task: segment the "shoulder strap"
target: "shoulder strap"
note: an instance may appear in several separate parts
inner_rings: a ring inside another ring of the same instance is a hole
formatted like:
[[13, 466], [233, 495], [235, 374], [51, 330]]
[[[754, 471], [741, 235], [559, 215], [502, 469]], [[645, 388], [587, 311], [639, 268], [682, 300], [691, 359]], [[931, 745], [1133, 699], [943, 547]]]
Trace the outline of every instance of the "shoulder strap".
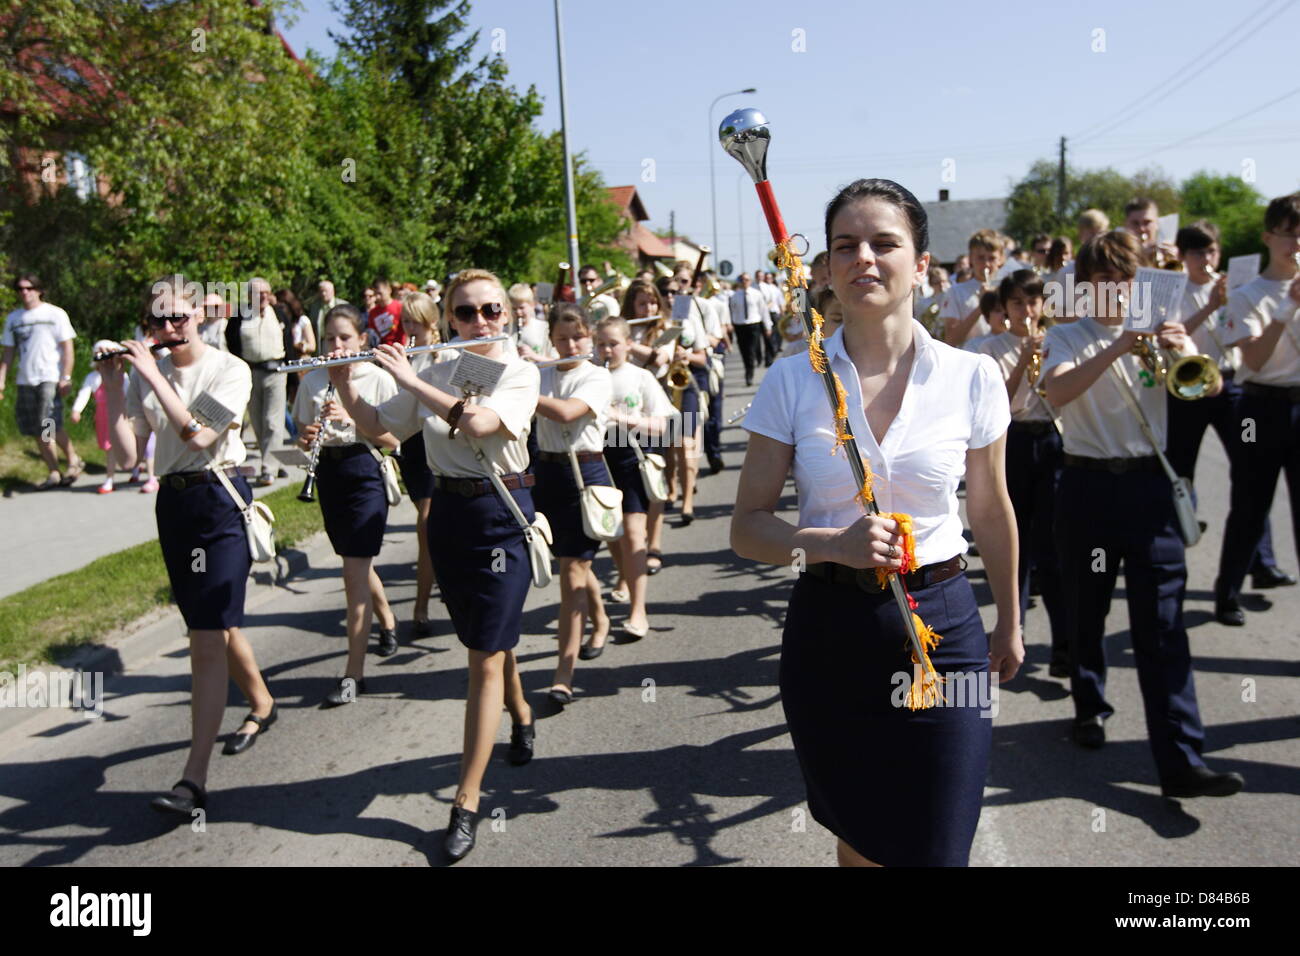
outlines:
[[229, 479], [220, 463], [216, 462], [208, 449], [204, 449], [205, 455], [218, 479], [232, 499], [246, 523], [251, 522], [251, 516], [248, 504], [242, 498]]
[[484, 469], [494, 488], [503, 501], [526, 536], [531, 535], [531, 527], [513, 497], [505, 487], [493, 464], [488, 461], [483, 451], [471, 440], [465, 435], [467, 442], [474, 453], [476, 459]]
[[1112, 363], [1110, 367], [1117, 379], [1119, 389], [1136, 418], [1145, 437], [1152, 446], [1161, 465], [1171, 483], [1177, 483], [1178, 476], [1170, 464], [1155, 438], [1153, 431], [1146, 416], [1137, 400], [1132, 393], [1131, 386], [1126, 373], [1118, 364]]
[[568, 446], [567, 452], [573, 472], [576, 485], [581, 492], [585, 487], [577, 457], [574, 449], [570, 429], [563, 429], [563, 435]]

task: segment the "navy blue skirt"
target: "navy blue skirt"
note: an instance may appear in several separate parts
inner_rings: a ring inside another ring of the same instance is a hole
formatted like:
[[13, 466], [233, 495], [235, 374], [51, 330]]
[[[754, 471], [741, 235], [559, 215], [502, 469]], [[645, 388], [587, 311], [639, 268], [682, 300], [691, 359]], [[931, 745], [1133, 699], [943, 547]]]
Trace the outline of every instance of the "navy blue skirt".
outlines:
[[363, 449], [343, 458], [330, 457], [323, 448], [317, 467], [317, 493], [327, 535], [336, 554], [342, 557], [375, 557], [380, 553], [388, 515], [388, 504], [379, 464], [364, 446], [345, 446]]
[[912, 712], [901, 704], [912, 670], [904, 626], [891, 591], [871, 593], [802, 575], [793, 589], [784, 629], [780, 673], [782, 702], [808, 794], [809, 808], [815, 819], [867, 859], [885, 866], [966, 866], [981, 808], [982, 793], [990, 758], [992, 719], [988, 678], [988, 642], [969, 581], [961, 574], [913, 593], [923, 620], [943, 638], [930, 658], [939, 675], [971, 674], [942, 685], [949, 704]]
[[403, 482], [409, 497], [414, 501], [431, 498], [434, 487], [434, 479], [427, 462], [423, 431], [420, 431], [401, 443], [398, 463]]
[[[508, 650], [516, 647], [520, 635], [522, 610], [531, 584], [531, 565], [521, 528], [496, 491], [470, 498], [436, 488], [431, 497], [427, 529], [432, 563], [439, 584], [441, 599], [446, 605], [460, 642], [469, 649], [487, 652]], [[529, 488], [510, 491], [528, 522], [536, 516]]]
[[[154, 503], [160, 543], [173, 595], [189, 630], [222, 630], [243, 625], [246, 586], [251, 566], [246, 529], [241, 513], [222, 484], [217, 481], [196, 484], [182, 490], [173, 489], [164, 475]], [[243, 477], [235, 477], [230, 481], [247, 503], [252, 500], [251, 490]]]
[[[549, 519], [554, 539], [552, 547], [554, 556], [592, 560], [602, 543], [590, 538], [584, 533], [580, 503], [580, 493], [574, 480], [571, 464], [567, 461], [561, 463], [538, 459], [535, 467], [536, 485], [533, 491], [535, 506]], [[603, 462], [581, 462], [580, 467], [585, 484], [612, 486], [613, 482]]]
[[623, 492], [622, 510], [624, 514], [637, 513], [647, 513], [649, 500], [639, 468], [639, 461], [632, 447], [606, 446], [604, 453], [606, 462], [615, 487]]

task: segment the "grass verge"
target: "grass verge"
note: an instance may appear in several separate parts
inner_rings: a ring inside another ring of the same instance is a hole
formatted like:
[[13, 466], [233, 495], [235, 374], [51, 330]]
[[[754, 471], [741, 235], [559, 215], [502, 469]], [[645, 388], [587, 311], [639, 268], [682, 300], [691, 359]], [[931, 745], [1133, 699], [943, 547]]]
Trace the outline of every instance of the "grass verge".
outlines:
[[[78, 570], [55, 577], [0, 600], [0, 669], [12, 669], [13, 664], [57, 661], [59, 656], [76, 647], [90, 643], [161, 606], [170, 605], [172, 597], [158, 541], [151, 541], [100, 558]], [[291, 485], [259, 499], [269, 505], [276, 517], [276, 540], [279, 551], [294, 546], [322, 528], [319, 505], [297, 501], [298, 488]]]

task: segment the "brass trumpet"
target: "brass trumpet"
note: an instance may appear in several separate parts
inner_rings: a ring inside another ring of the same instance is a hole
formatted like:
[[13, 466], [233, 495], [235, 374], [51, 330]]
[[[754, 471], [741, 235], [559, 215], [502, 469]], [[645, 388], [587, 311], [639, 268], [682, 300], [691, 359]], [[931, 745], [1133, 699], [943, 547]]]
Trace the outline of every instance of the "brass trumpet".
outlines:
[[[1040, 347], [1034, 351], [1030, 358], [1029, 364], [1026, 370], [1026, 379], [1030, 387], [1041, 397], [1046, 398], [1046, 389], [1037, 385], [1042, 372], [1042, 351]], [[1037, 333], [1044, 333], [1054, 325], [1054, 318], [1046, 311], [1038, 318]]]
[[694, 386], [694, 381], [688, 361], [676, 361], [669, 366], [666, 376], [666, 380], [671, 392], [671, 399], [673, 404], [679, 411], [682, 407], [682, 396], [686, 389]]
[[1198, 400], [1207, 396], [1217, 388], [1221, 376], [1217, 363], [1205, 355], [1188, 355], [1171, 359], [1169, 351], [1156, 346], [1152, 336], [1140, 335], [1132, 350], [1148, 372], [1176, 398], [1186, 401]]

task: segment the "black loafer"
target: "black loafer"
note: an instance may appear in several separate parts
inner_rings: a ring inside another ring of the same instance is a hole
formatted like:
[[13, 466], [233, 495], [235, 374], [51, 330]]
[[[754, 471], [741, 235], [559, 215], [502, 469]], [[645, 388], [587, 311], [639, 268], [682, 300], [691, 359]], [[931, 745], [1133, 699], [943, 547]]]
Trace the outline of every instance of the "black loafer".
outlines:
[[561, 706], [565, 706], [572, 703], [573, 699], [572, 692], [557, 688], [552, 688], [548, 693], [548, 697], [553, 701]]
[[398, 649], [398, 643], [396, 629], [381, 629], [380, 632], [377, 654], [381, 657], [389, 657], [395, 654]]
[[1161, 784], [1162, 795], [1166, 797], [1189, 798], [1204, 796], [1213, 796], [1220, 797], [1233, 795], [1244, 787], [1244, 778], [1236, 772], [1216, 773], [1203, 766], [1190, 768], [1185, 774]]
[[278, 708], [274, 703], [271, 712], [265, 717], [260, 717], [250, 713], [245, 717], [243, 722], [252, 722], [258, 726], [258, 730], [248, 734], [235, 733], [227, 741], [222, 751], [224, 755], [236, 755], [242, 753], [251, 748], [259, 736], [267, 730], [276, 721], [278, 714]]
[[347, 676], [338, 681], [338, 686], [325, 697], [323, 707], [336, 707], [354, 702], [357, 696], [366, 692], [366, 687], [364, 679], [358, 680]]
[[724, 470], [725, 464], [721, 456], [709, 456], [708, 459], [710, 467], [710, 474], [714, 475]]
[[1267, 566], [1260, 571], [1252, 575], [1252, 585], [1254, 589], [1261, 590], [1293, 585], [1297, 584], [1297, 579], [1274, 566]]
[[413, 621], [415, 634], [419, 637], [428, 637], [434, 634], [433, 626], [429, 620], [419, 620], [417, 619]]
[[165, 814], [189, 818], [195, 809], [205, 809], [207, 795], [205, 789], [188, 780], [183, 779], [176, 784], [173, 789], [182, 788], [189, 790], [192, 795], [188, 797], [169, 793], [157, 797], [152, 800], [151, 805], [155, 811]]
[[1221, 624], [1235, 627], [1244, 626], [1246, 622], [1246, 617], [1237, 600], [1216, 601], [1215, 610], [1215, 618]]
[[535, 729], [535, 719], [534, 722], [527, 725], [512, 724], [511, 741], [507, 756], [510, 763], [516, 766], [520, 766], [529, 762], [534, 757]]
[[605, 645], [595, 647], [589, 644], [585, 644], [580, 647], [578, 657], [582, 660], [593, 660], [601, 656], [605, 648]]
[[1099, 749], [1105, 745], [1105, 734], [1102, 718], [1098, 716], [1079, 721], [1075, 721], [1073, 725], [1073, 738], [1076, 744], [1087, 749]]
[[474, 847], [479, 819], [477, 813], [460, 807], [453, 807], [449, 824], [444, 842], [445, 851], [452, 862], [458, 861], [466, 856]]
[[1069, 664], [1064, 662], [1054, 661], [1049, 664], [1049, 676], [1056, 678], [1069, 678], [1071, 675], [1071, 670]]

